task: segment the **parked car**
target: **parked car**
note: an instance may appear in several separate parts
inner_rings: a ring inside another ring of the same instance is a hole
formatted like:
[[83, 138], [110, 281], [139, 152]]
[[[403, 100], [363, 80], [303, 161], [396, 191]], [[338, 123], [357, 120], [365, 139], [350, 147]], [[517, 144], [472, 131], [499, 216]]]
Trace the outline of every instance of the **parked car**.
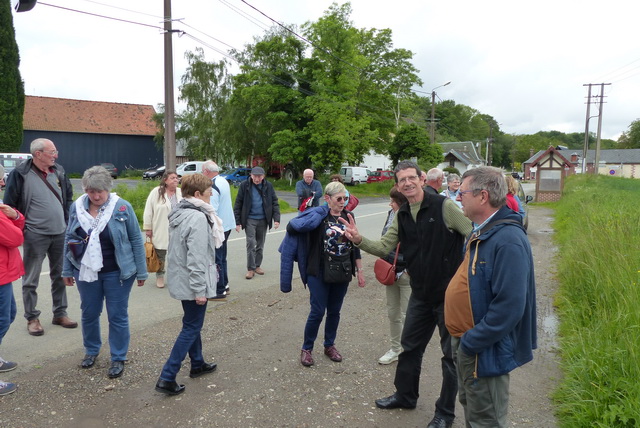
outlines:
[[340, 173], [345, 184], [352, 185], [357, 185], [361, 183], [366, 183], [369, 175], [371, 171], [363, 167], [350, 166], [346, 166], [341, 168]]
[[371, 173], [368, 177], [367, 179], [367, 183], [385, 181], [394, 179], [394, 176], [393, 171], [385, 170], [379, 171], [381, 170], [377, 170], [375, 171], [371, 171]]
[[522, 176], [517, 172], [512, 172], [511, 174], [513, 178], [517, 179], [518, 180], [522, 180]]
[[518, 182], [518, 187], [517, 194], [516, 194], [522, 203], [525, 214], [523, 221], [523, 224], [525, 228], [525, 231], [528, 227], [528, 203], [532, 201], [534, 197], [530, 195], [526, 195], [520, 182]]
[[206, 163], [203, 161], [188, 161], [181, 164], [176, 167], [176, 172], [179, 178], [182, 178], [183, 176], [190, 175], [198, 173], [201, 173], [203, 164]]
[[110, 174], [112, 178], [117, 179], [118, 177], [118, 169], [111, 163], [101, 163], [100, 166], [104, 167]]
[[222, 173], [221, 176], [228, 180], [229, 183], [237, 187], [244, 181], [250, 178], [251, 168], [237, 168], [227, 173]]
[[144, 172], [142, 176], [143, 180], [160, 180], [165, 170], [165, 166], [163, 166], [156, 168], [152, 168]]

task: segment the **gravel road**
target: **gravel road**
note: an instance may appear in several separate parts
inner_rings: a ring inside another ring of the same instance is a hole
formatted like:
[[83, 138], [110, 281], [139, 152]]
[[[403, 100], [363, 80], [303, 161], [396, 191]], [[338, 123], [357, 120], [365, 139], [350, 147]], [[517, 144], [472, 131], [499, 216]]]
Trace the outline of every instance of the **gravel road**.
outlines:
[[[167, 397], [154, 391], [154, 384], [180, 327], [180, 304], [174, 303], [175, 316], [144, 327], [132, 325], [131, 346], [124, 376], [115, 380], [107, 379], [108, 351], [104, 349], [93, 369], [83, 370], [78, 366], [83, 353], [81, 345], [38, 350], [38, 338], [33, 340], [34, 350], [42, 356], [37, 364], [25, 365], [1, 377], [19, 383], [19, 390], [14, 394], [0, 398], [0, 427], [7, 427], [298, 427], [425, 427], [431, 418], [440, 383], [439, 347], [436, 337], [429, 346], [424, 360], [420, 399], [416, 410], [379, 410], [373, 400], [393, 393], [394, 364], [382, 367], [376, 361], [388, 348], [388, 328], [383, 287], [372, 276], [373, 256], [365, 255], [367, 288], [351, 287], [345, 301], [337, 344], [344, 357], [343, 363], [334, 363], [316, 351], [316, 365], [308, 369], [300, 365], [299, 358], [303, 327], [308, 311], [308, 293], [297, 280], [292, 293], [282, 294], [279, 290], [277, 274], [272, 274], [270, 286], [231, 295], [227, 302], [209, 303], [203, 334], [204, 356], [218, 364], [218, 372], [196, 379], [188, 379], [188, 362], [184, 365], [177, 381], [187, 385], [187, 392], [177, 397]], [[556, 286], [554, 275], [554, 257], [556, 250], [551, 241], [551, 209], [533, 206], [530, 211], [529, 237], [532, 243], [536, 266], [540, 346], [532, 363], [514, 371], [511, 380], [510, 425], [522, 427], [556, 427], [549, 395], [560, 376], [555, 349], [556, 321], [551, 305]], [[459, 405], [454, 428], [465, 427]], [[24, 329], [19, 316], [12, 328]], [[15, 296], [19, 299], [19, 287], [14, 283]], [[2, 343], [6, 353], [11, 343]]]

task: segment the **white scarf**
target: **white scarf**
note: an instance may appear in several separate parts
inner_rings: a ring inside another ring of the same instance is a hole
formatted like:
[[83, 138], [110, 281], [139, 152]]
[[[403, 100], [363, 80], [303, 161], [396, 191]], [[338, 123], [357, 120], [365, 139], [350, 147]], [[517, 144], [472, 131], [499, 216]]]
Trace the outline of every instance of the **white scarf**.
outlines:
[[216, 214], [215, 210], [210, 204], [206, 203], [200, 199], [193, 197], [182, 198], [197, 207], [205, 210], [210, 219], [213, 224], [212, 229], [212, 233], [216, 250], [221, 247], [225, 239], [223, 226], [222, 221]]
[[96, 218], [93, 218], [85, 207], [85, 201], [88, 197], [87, 193], [81, 196], [75, 201], [78, 222], [87, 235], [90, 231], [89, 239], [86, 250], [82, 258], [79, 276], [79, 280], [87, 282], [95, 282], [98, 278], [98, 273], [103, 266], [103, 259], [99, 235], [104, 229], [110, 220], [116, 204], [119, 199], [116, 193], [111, 193], [106, 204], [101, 207]]

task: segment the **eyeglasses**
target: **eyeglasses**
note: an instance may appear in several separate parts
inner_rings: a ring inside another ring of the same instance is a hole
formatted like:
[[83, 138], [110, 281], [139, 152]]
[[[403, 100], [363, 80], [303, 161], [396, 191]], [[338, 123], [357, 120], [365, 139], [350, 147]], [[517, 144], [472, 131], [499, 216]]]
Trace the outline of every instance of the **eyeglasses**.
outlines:
[[469, 189], [471, 190], [459, 191], [458, 192], [460, 196], [461, 196], [467, 193], [479, 191], [481, 191], [484, 189]]
[[398, 180], [398, 183], [403, 184], [407, 182], [408, 181], [414, 182], [418, 180], [420, 176], [414, 175], [410, 176], [408, 176]]
[[59, 152], [56, 150], [40, 150], [41, 152], [46, 153], [52, 155], [57, 155]]
[[338, 202], [342, 202], [347, 200], [349, 198], [345, 197], [343, 197], [341, 196], [334, 199]]

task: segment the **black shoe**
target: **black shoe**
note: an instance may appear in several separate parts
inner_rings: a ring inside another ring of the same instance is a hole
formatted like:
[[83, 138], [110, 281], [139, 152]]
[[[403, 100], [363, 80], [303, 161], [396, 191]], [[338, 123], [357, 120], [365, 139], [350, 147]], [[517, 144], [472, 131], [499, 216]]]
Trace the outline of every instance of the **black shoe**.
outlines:
[[176, 395], [181, 394], [185, 389], [185, 385], [179, 384], [175, 381], [167, 381], [160, 379], [156, 382], [155, 390], [162, 393], [170, 395]]
[[190, 372], [189, 377], [194, 378], [196, 378], [202, 375], [214, 372], [217, 368], [217, 364], [213, 363], [212, 364], [206, 363], [205, 363], [199, 368], [195, 369], [191, 369]]
[[395, 394], [385, 398], [379, 399], [375, 401], [377, 407], [383, 409], [391, 409], [400, 408], [411, 409], [415, 409], [416, 405], [410, 405], [403, 402], [398, 399]]
[[434, 417], [428, 425], [427, 428], [451, 428], [453, 424], [453, 422], [448, 422], [438, 416], [434, 416]]
[[226, 301], [226, 297], [228, 297], [224, 294], [219, 294], [214, 297], [208, 298], [208, 301]]
[[85, 369], [89, 368], [94, 366], [97, 355], [85, 355], [81, 363], [81, 367]]
[[111, 366], [108, 370], [108, 377], [111, 378], [118, 378], [118, 377], [122, 376], [124, 369], [124, 361], [112, 361]]

